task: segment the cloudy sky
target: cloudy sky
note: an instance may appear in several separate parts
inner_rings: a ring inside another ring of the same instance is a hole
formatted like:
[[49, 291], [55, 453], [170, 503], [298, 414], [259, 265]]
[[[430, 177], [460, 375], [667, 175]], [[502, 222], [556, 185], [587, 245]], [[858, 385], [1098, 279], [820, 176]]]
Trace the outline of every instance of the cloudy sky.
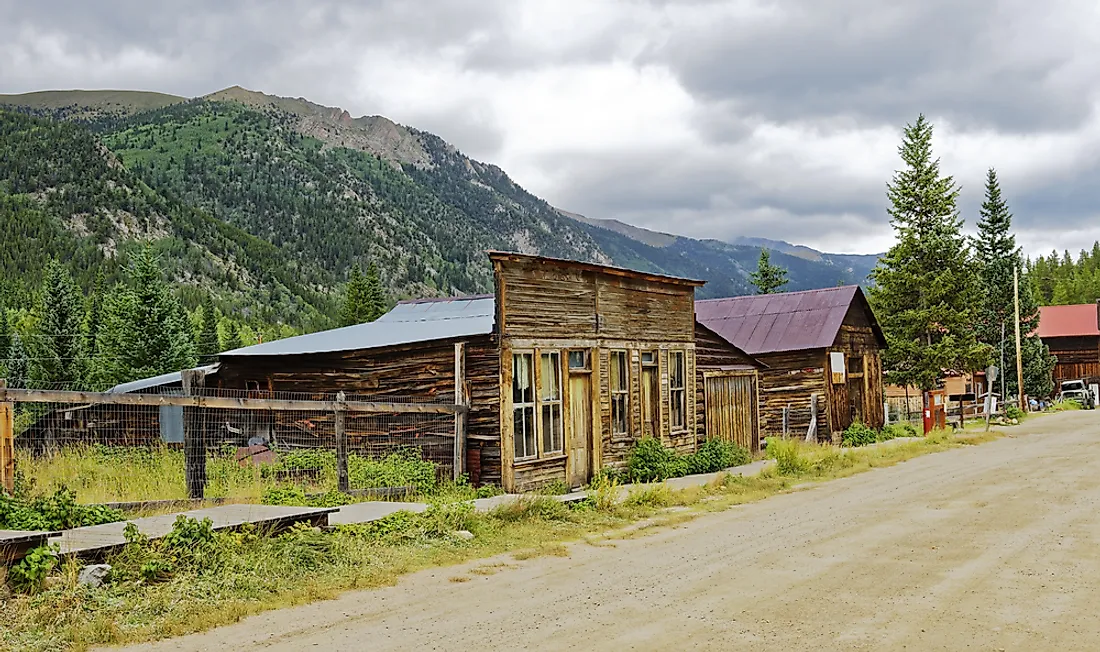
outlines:
[[1100, 234], [1100, 115], [1096, 111], [1100, 79], [1100, 3], [1082, 0], [873, 1], [869, 0], [364, 0], [139, 2], [135, 0], [0, 0], [0, 93], [63, 88], [127, 88], [194, 96], [234, 85], [345, 108], [355, 115], [378, 114], [438, 134], [475, 158], [499, 164], [522, 185], [561, 208], [695, 237], [763, 236], [839, 252], [883, 251], [891, 241], [883, 190], [898, 162], [896, 150], [903, 126], [924, 111], [936, 124], [935, 147], [944, 167], [963, 187], [962, 214], [974, 225], [986, 168], [996, 167], [1016, 218], [1020, 241], [1030, 254], [1089, 246]]

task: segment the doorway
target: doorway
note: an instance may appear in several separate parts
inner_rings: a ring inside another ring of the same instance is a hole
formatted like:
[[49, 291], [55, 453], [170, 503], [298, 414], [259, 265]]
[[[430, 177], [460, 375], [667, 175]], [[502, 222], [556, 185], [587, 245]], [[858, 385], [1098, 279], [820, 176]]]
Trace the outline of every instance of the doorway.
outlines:
[[659, 396], [657, 352], [644, 352], [642, 356], [642, 378], [641, 376], [643, 437], [659, 437], [660, 430], [659, 421]]
[[588, 483], [592, 473], [592, 431], [593, 424], [591, 367], [587, 351], [571, 351], [569, 357], [569, 428], [567, 446], [567, 480], [570, 488], [578, 488]]

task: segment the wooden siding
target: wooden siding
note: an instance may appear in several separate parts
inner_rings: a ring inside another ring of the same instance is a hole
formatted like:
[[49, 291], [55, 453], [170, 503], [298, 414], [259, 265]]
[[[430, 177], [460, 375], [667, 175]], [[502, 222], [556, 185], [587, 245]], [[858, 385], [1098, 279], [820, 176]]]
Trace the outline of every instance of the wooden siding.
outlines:
[[1079, 379], [1100, 380], [1100, 337], [1058, 337], [1044, 339], [1052, 354], [1058, 358], [1053, 371], [1053, 379], [1056, 386], [1054, 391], [1058, 391], [1058, 386], [1062, 381]]
[[762, 432], [765, 437], [780, 437], [783, 433], [783, 408], [790, 405], [789, 426], [789, 436], [804, 438], [810, 422], [810, 396], [815, 393], [819, 395], [818, 434], [819, 438], [829, 439], [829, 432], [825, 397], [826, 393], [825, 372], [826, 357], [822, 349], [757, 356], [759, 360], [769, 367], [760, 371], [760, 395]]
[[563, 454], [549, 459], [517, 463], [514, 470], [514, 492], [522, 492], [533, 491], [557, 481], [565, 481], [567, 457]]
[[[877, 340], [870, 326], [854, 326], [846, 324], [841, 326], [835, 344], [827, 351], [844, 353], [846, 370], [844, 383], [827, 382], [828, 425], [834, 442], [839, 442], [839, 434], [857, 419], [876, 430], [884, 425], [883, 403], [884, 399], [880, 352]], [[848, 370], [849, 360], [854, 357], [861, 359], [857, 371]], [[827, 368], [829, 363], [827, 353], [823, 363]]]
[[696, 421], [696, 438], [700, 443], [713, 436], [718, 436], [708, 423], [708, 409], [705, 376], [715, 371], [725, 371], [734, 374], [749, 374], [754, 377], [751, 400], [751, 411], [755, 418], [753, 426], [749, 450], [758, 451], [762, 426], [760, 405], [759, 378], [755, 368], [757, 361], [732, 345], [711, 330], [697, 323], [695, 329], [695, 348], [694, 398]]
[[735, 443], [750, 451], [755, 452], [759, 450], [759, 429], [757, 375], [755, 370], [729, 371], [707, 372], [703, 375], [704, 395], [702, 400], [705, 425], [706, 437]]

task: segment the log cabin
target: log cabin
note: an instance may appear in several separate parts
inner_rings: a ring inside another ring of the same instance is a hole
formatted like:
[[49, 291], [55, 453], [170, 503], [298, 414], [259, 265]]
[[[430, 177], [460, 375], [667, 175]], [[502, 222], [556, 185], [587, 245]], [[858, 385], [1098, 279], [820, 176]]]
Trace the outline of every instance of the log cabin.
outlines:
[[222, 353], [215, 378], [218, 388], [317, 395], [342, 392], [398, 401], [448, 400], [455, 395], [456, 360], [464, 380], [462, 389], [469, 406], [465, 427], [465, 468], [473, 484], [498, 484], [508, 491], [526, 491], [559, 481], [572, 489], [586, 484], [601, 467], [624, 468], [634, 444], [643, 437], [655, 437], [678, 451], [691, 452], [707, 437], [724, 438], [754, 450], [759, 440], [758, 371], [765, 365], [694, 320], [694, 290], [704, 282], [585, 263], [510, 253], [491, 252], [495, 289], [493, 295], [405, 301], [375, 322], [275, 341]]
[[881, 352], [885, 347], [885, 338], [862, 290], [856, 285], [817, 290], [696, 301], [696, 318], [701, 324], [767, 366], [759, 372], [763, 436], [804, 436], [812, 429], [818, 440], [838, 442], [843, 431], [856, 420], [876, 429], [884, 425], [884, 404]]
[[1058, 358], [1052, 373], [1056, 392], [1062, 381], [1071, 380], [1085, 380], [1091, 383], [1100, 383], [1100, 300], [1095, 304], [1048, 306], [1040, 307], [1040, 320], [1037, 332], [1042, 341], [1048, 345], [1051, 354]]

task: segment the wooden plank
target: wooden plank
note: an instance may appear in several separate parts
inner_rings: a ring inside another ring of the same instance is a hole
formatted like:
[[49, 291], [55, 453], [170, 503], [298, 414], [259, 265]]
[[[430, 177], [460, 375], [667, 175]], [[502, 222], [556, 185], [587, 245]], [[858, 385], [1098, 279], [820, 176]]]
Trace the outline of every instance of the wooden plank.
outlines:
[[[15, 464], [14, 449], [14, 403], [5, 401], [0, 403], [0, 487], [10, 494], [14, 493]], [[0, 390], [6, 389], [6, 379], [0, 379]]]
[[500, 376], [499, 385], [500, 399], [499, 404], [501, 431], [501, 486], [507, 492], [513, 492], [515, 487], [515, 479], [514, 458], [515, 454], [514, 441], [513, 398], [512, 392], [513, 372], [512, 348], [506, 343], [502, 343], [500, 351]]
[[[465, 471], [466, 444], [465, 439], [465, 414], [457, 411], [454, 418], [454, 442], [453, 446], [454, 462], [453, 476], [456, 481]], [[454, 377], [455, 385], [454, 404], [461, 406], [465, 406], [467, 402], [465, 392], [465, 344], [460, 342], [455, 344]]]
[[[348, 492], [350, 488], [348, 465], [348, 442], [345, 424], [345, 410], [337, 409], [334, 415], [334, 428], [336, 448], [338, 491]], [[337, 397], [337, 402], [342, 404], [345, 393], [341, 392]]]
[[[275, 399], [135, 394], [124, 394], [14, 389], [0, 389], [0, 403], [10, 402], [162, 406], [173, 406], [253, 410], [334, 412], [338, 406], [337, 401], [287, 400]], [[459, 411], [467, 411], [468, 407], [445, 404], [430, 404], [349, 401], [341, 405], [349, 412], [450, 414]]]
[[[185, 409], [184, 424], [185, 479], [189, 497], [194, 500], [203, 498], [206, 481], [206, 457], [207, 447], [204, 437], [205, 429], [202, 422], [203, 411], [193, 407], [189, 410]], [[182, 371], [182, 386], [185, 394], [192, 395], [198, 392], [205, 384], [205, 371], [196, 369]]]

